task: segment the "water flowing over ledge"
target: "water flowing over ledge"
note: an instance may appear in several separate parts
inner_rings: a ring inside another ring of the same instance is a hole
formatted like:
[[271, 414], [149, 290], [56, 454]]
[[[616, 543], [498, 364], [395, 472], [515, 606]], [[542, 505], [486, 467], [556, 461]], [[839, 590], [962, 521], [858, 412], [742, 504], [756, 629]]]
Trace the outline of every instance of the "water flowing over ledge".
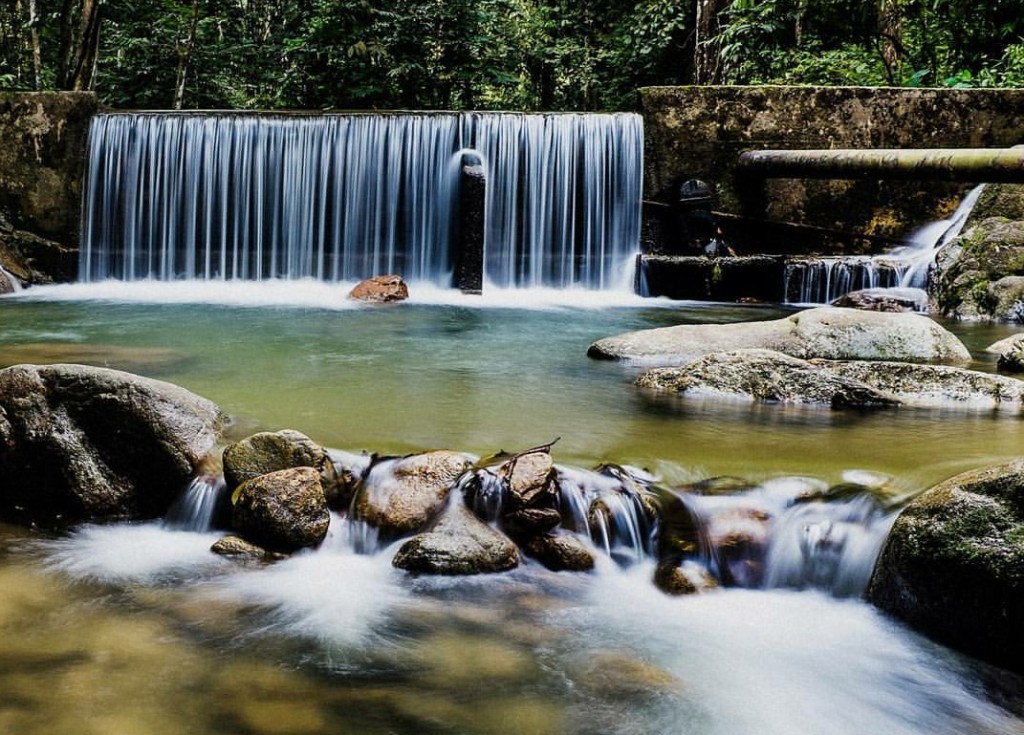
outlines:
[[631, 114], [423, 114], [277, 115], [117, 113], [97, 116], [92, 123], [84, 204], [80, 280], [93, 281], [114, 278], [129, 280], [316, 278], [329, 281], [354, 280], [391, 271], [446, 287], [451, 280], [459, 166], [464, 152], [474, 150], [483, 161], [487, 177], [485, 277], [497, 286], [617, 287], [617, 266], [638, 248], [643, 134], [641, 117]]

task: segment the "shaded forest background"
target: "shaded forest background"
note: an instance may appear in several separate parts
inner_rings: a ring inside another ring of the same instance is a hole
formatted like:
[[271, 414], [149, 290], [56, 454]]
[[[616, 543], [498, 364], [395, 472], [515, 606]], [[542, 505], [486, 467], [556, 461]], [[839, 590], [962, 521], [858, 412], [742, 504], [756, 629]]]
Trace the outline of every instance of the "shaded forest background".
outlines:
[[328, 109], [363, 108], [573, 110], [633, 109], [639, 86], [670, 84], [796, 84], [918, 86], [1024, 86], [1024, 0], [638, 0], [357, 0], [5, 0], [0, 9], [0, 88], [95, 90], [105, 104], [118, 108], [263, 108]]

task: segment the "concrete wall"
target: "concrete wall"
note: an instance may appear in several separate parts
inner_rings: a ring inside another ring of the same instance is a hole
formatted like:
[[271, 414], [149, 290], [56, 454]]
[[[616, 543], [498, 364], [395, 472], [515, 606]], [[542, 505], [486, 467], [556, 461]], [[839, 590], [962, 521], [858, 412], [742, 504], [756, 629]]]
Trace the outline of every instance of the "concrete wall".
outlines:
[[95, 96], [88, 93], [0, 93], [0, 245], [4, 250], [0, 263], [24, 280], [40, 280], [40, 272], [63, 280], [73, 274], [75, 257], [72, 251], [78, 244], [82, 179], [89, 122], [99, 108]]
[[[734, 169], [739, 153], [749, 149], [967, 147], [1005, 147], [1024, 143], [1024, 90], [891, 89], [792, 87], [653, 87], [640, 90], [645, 125], [645, 197], [668, 200], [674, 183], [682, 178], [699, 177], [716, 187], [716, 208], [731, 213], [872, 235], [883, 239], [846, 241], [847, 250], [884, 250], [885, 238], [900, 238], [923, 223], [950, 213], [966, 185], [930, 182], [827, 181], [772, 179], [765, 183], [735, 178]], [[744, 244], [768, 252], [791, 250], [790, 235], [770, 235], [767, 242]], [[754, 226], [755, 239], [769, 230]]]

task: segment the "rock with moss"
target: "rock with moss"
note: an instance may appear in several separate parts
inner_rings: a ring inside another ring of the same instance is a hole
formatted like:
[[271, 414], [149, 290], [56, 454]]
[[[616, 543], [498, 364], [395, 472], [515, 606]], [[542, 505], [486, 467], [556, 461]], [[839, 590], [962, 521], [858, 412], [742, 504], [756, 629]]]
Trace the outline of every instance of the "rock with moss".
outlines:
[[667, 366], [684, 364], [707, 354], [744, 349], [768, 349], [802, 359], [818, 358], [842, 360], [891, 360], [961, 364], [970, 362], [970, 353], [960, 340], [933, 320], [918, 314], [873, 312], [831, 307], [822, 307], [799, 312], [786, 318], [760, 322], [684, 325], [631, 332], [597, 341], [590, 346], [588, 353], [593, 358], [625, 360], [636, 363]]
[[685, 395], [839, 407], [884, 407], [902, 405], [932, 408], [1008, 409], [1019, 410], [1024, 396], [1024, 382], [1012, 377], [974, 371], [955, 366], [879, 361], [800, 360], [780, 353], [763, 350], [738, 350], [732, 352], [711, 354], [680, 367], [650, 369], [639, 376], [636, 382], [639, 387]]
[[393, 566], [412, 572], [445, 575], [471, 575], [507, 571], [519, 565], [519, 552], [514, 542], [503, 534], [481, 521], [461, 503], [453, 503], [426, 532], [416, 535], [403, 544], [393, 559]]
[[330, 521], [330, 515], [318, 472], [311, 467], [298, 467], [264, 474], [244, 482], [232, 493], [232, 528], [247, 541], [273, 552], [289, 553], [299, 549], [318, 546], [326, 536]]
[[954, 477], [924, 492], [900, 513], [877, 563], [868, 590], [868, 598], [879, 607], [942, 642], [1006, 668], [1024, 672], [1024, 641], [1019, 622], [1024, 619], [1024, 459], [1010, 463], [969, 472]]
[[243, 483], [264, 474], [297, 467], [310, 467], [318, 471], [329, 506], [343, 509], [351, 498], [351, 493], [339, 477], [335, 464], [327, 451], [303, 433], [294, 430], [287, 429], [278, 431], [257, 433], [226, 447], [223, 453], [224, 476], [229, 492]]
[[708, 591], [717, 588], [718, 584], [714, 577], [707, 568], [695, 561], [689, 560], [679, 563], [669, 560], [662, 560], [656, 567], [654, 575], [654, 582], [656, 587], [667, 594], [675, 596], [690, 595]]
[[997, 217], [990, 217], [979, 222], [964, 234], [939, 251], [932, 280], [931, 291], [941, 313], [946, 316], [969, 320], [1024, 321], [1024, 222]]
[[1024, 381], [1011, 377], [976, 371], [954, 366], [914, 364], [884, 361], [877, 362], [857, 361], [813, 361], [840, 377], [861, 382], [898, 400], [905, 405], [929, 408], [1007, 409], [1019, 412], [1024, 394]]
[[473, 467], [466, 455], [449, 451], [436, 451], [394, 459], [386, 459], [372, 466], [361, 484], [353, 501], [355, 515], [377, 529], [384, 539], [394, 539], [420, 531], [444, 508], [451, 490], [462, 475]]
[[10, 521], [54, 525], [85, 520], [154, 518], [163, 515], [196, 474], [205, 458], [218, 441], [225, 417], [215, 404], [178, 386], [114, 370], [76, 365], [16, 365], [0, 372], [0, 517]]
[[635, 382], [639, 387], [688, 395], [732, 397], [767, 402], [819, 404], [834, 407], [898, 406], [899, 401], [859, 381], [838, 376], [807, 361], [769, 350], [737, 350], [732, 352], [712, 353], [678, 368], [656, 368], [643, 372]]

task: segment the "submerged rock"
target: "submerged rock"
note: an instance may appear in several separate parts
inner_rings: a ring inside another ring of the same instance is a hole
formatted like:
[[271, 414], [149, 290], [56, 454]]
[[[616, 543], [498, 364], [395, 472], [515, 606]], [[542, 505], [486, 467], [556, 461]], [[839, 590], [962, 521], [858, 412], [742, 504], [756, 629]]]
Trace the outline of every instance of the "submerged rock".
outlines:
[[433, 525], [428, 532], [415, 536], [404, 544], [393, 559], [393, 566], [412, 572], [447, 575], [470, 575], [506, 571], [519, 565], [519, 554], [516, 546], [510, 539], [481, 521], [461, 503], [454, 503], [449, 506], [444, 514]]
[[175, 385], [109, 369], [59, 364], [43, 366], [19, 365], [0, 371], [0, 515], [7, 520], [48, 524], [109, 518], [150, 518], [162, 515], [192, 478], [219, 436], [225, 418], [215, 404]]
[[861, 382], [836, 375], [809, 362], [770, 350], [737, 350], [731, 352], [713, 353], [678, 368], [655, 368], [640, 375], [635, 383], [640, 387], [693, 395], [716, 395], [747, 398], [757, 401], [820, 404], [836, 407], [897, 406], [899, 401]]
[[397, 538], [421, 530], [444, 507], [451, 489], [462, 474], [471, 469], [472, 465], [465, 455], [448, 451], [438, 451], [379, 462], [370, 469], [353, 501], [353, 507], [357, 517], [378, 528], [383, 538]]
[[373, 277], [365, 280], [356, 285], [349, 294], [349, 298], [367, 303], [390, 303], [404, 300], [409, 297], [408, 287], [402, 278], [397, 275], [384, 275]]
[[960, 340], [928, 317], [916, 314], [874, 312], [828, 307], [804, 310], [784, 319], [716, 325], [708, 324], [684, 325], [631, 332], [597, 341], [590, 346], [588, 353], [592, 358], [626, 360], [655, 365], [679, 365], [711, 353], [747, 349], [769, 349], [802, 359], [819, 358], [841, 360], [896, 360], [924, 362], [968, 363], [971, 355]]
[[253, 564], [260, 564], [264, 562], [285, 558], [283, 554], [271, 552], [238, 536], [224, 536], [211, 546], [211, 551], [216, 554], [232, 560], [244, 565]]
[[832, 306], [864, 310], [896, 313], [909, 312], [926, 312], [928, 308], [928, 293], [922, 289], [914, 288], [872, 288], [849, 292], [831, 302]]
[[714, 577], [707, 568], [697, 562], [690, 560], [685, 561], [680, 564], [672, 560], [664, 560], [657, 565], [654, 575], [654, 583], [659, 589], [667, 594], [676, 596], [694, 594], [717, 588], [718, 584]]
[[318, 470], [322, 486], [329, 505], [336, 508], [346, 507], [351, 495], [346, 498], [338, 497], [344, 495], [334, 463], [326, 450], [304, 434], [294, 430], [286, 429], [274, 432], [261, 432], [248, 437], [225, 448], [223, 455], [224, 476], [229, 492], [247, 481], [268, 473], [299, 467], [308, 467]]
[[330, 522], [330, 516], [318, 471], [309, 467], [299, 467], [260, 475], [241, 484], [232, 495], [232, 526], [246, 540], [271, 551], [288, 553], [302, 548], [318, 546], [325, 538]]
[[1019, 627], [1024, 615], [1024, 459], [1012, 463], [964, 473], [937, 485], [919, 496], [899, 514], [876, 566], [868, 591], [868, 598], [877, 605], [942, 642], [1015, 671], [1024, 671], [1024, 638]]
[[594, 556], [584, 543], [576, 536], [569, 534], [545, 534], [531, 538], [522, 549], [530, 556], [540, 561], [543, 566], [552, 571], [589, 571], [593, 569], [595, 564]]

